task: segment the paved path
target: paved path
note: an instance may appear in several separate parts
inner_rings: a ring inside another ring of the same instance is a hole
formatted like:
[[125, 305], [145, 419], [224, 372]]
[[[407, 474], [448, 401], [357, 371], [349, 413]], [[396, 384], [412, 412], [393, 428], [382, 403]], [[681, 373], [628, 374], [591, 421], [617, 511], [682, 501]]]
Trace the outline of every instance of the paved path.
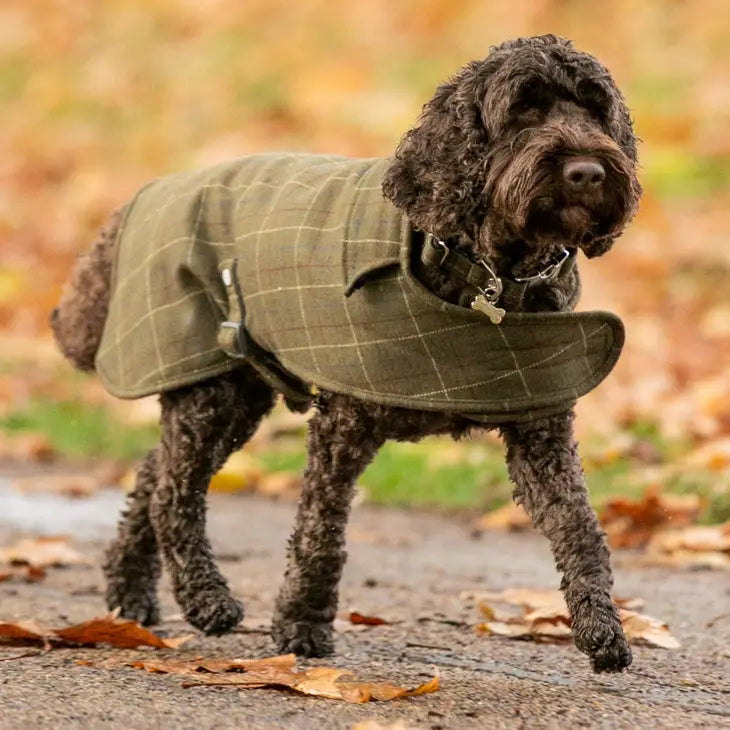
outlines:
[[[357, 506], [350, 531], [350, 557], [343, 583], [341, 607], [404, 621], [398, 625], [338, 634], [337, 655], [322, 664], [354, 669], [363, 678], [414, 684], [426, 680], [435, 664], [441, 670], [442, 690], [432, 695], [381, 704], [352, 705], [269, 690], [240, 691], [221, 688], [181, 689], [179, 678], [147, 674], [133, 669], [103, 670], [77, 666], [75, 659], [106, 654], [105, 650], [55, 650], [46, 655], [0, 663], [0, 728], [343, 728], [370, 718], [385, 724], [399, 720], [419, 728], [730, 728], [730, 618], [719, 619], [710, 630], [706, 622], [730, 611], [730, 577], [727, 573], [674, 571], [661, 568], [636, 568], [629, 554], [616, 555], [617, 595], [644, 597], [647, 612], [667, 620], [684, 647], [676, 651], [637, 647], [632, 670], [620, 676], [592, 675], [587, 660], [572, 647], [476, 637], [473, 628], [434, 621], [440, 618], [474, 624], [475, 608], [459, 598], [461, 591], [517, 586], [554, 587], [558, 582], [545, 541], [533, 535], [487, 534], [475, 540], [466, 524], [432, 515]], [[211, 535], [234, 592], [245, 600], [249, 617], [267, 619], [282, 571], [284, 545], [292, 522], [294, 505], [245, 496], [214, 495], [210, 504]], [[122, 500], [116, 492], [103, 492], [90, 500], [17, 497], [0, 481], [0, 545], [28, 532], [73, 532], [82, 538], [77, 544], [98, 561]], [[0, 583], [0, 619], [34, 618], [54, 625], [83, 620], [104, 611], [99, 567], [77, 567], [53, 571], [39, 584]], [[236, 634], [217, 639], [197, 637], [176, 656], [270, 656], [274, 651], [266, 634]], [[187, 631], [165, 583], [163, 589], [164, 632], [174, 636]], [[18, 651], [0, 649], [0, 658]]]

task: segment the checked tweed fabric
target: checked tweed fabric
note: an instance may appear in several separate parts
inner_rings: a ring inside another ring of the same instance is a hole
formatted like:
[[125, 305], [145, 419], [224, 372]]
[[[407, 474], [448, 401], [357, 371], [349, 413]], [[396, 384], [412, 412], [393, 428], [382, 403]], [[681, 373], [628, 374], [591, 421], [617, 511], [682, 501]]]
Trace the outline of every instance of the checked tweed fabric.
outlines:
[[218, 335], [221, 322], [239, 317], [236, 293], [222, 283], [221, 272], [235, 260], [244, 301], [246, 331], [259, 347], [275, 356], [285, 370], [306, 383], [388, 405], [462, 413], [483, 421], [523, 420], [566, 409], [609, 374], [623, 345], [623, 326], [615, 316], [602, 312], [507, 315], [500, 325], [493, 325], [484, 314], [446, 303], [423, 287], [411, 272], [412, 232], [407, 219], [382, 196], [381, 185], [388, 159], [354, 159], [297, 154], [264, 154], [249, 156], [200, 171], [169, 176], [150, 183], [130, 202], [119, 234], [110, 308], [96, 364], [107, 390], [120, 397], [133, 398], [186, 385], [240, 366], [240, 360], [227, 353]]

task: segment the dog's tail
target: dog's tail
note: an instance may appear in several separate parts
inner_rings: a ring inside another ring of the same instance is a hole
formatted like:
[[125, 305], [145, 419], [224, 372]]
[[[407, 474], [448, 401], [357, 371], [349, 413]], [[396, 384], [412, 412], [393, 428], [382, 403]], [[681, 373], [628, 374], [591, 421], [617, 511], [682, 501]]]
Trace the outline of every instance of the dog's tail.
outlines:
[[114, 213], [100, 231], [98, 238], [89, 252], [80, 256], [76, 263], [58, 306], [51, 313], [50, 322], [56, 341], [63, 355], [77, 368], [83, 371], [93, 371], [96, 354], [100, 343], [109, 306], [112, 267], [115, 255], [117, 234], [121, 224], [123, 211], [119, 210]]

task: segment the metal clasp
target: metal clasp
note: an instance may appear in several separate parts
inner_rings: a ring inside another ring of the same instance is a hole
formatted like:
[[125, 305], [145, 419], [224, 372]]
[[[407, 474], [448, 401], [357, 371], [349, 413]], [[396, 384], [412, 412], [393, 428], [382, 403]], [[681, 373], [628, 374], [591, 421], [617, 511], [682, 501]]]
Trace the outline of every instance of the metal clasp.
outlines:
[[557, 275], [562, 267], [563, 264], [571, 254], [566, 248], [563, 248], [560, 259], [555, 261], [537, 274], [529, 277], [515, 277], [513, 281], [520, 282], [526, 282], [536, 280], [545, 280], [550, 279]]
[[497, 303], [503, 291], [503, 282], [482, 258], [477, 262], [486, 270], [491, 280], [486, 288], [477, 287], [482, 295], [492, 304]]
[[429, 234], [431, 238], [431, 242], [434, 247], [442, 249], [442, 256], [438, 264], [439, 266], [443, 266], [444, 263], [449, 256], [450, 250], [444, 241], [433, 236], [433, 234]]

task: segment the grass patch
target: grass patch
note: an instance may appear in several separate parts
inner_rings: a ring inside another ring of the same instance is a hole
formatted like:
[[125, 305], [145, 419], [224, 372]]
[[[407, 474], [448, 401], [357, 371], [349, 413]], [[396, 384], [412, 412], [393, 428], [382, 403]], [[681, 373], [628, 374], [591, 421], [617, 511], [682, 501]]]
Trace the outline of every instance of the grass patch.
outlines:
[[[357, 482], [365, 489], [368, 502], [394, 506], [488, 511], [511, 499], [512, 486], [508, 479], [502, 446], [497, 443], [481, 439], [454, 442], [447, 438], [429, 437], [417, 444], [388, 442]], [[0, 428], [10, 433], [34, 432], [43, 434], [59, 453], [78, 458], [110, 458], [129, 461], [141, 458], [158, 439], [159, 430], [156, 425], [132, 426], [114, 418], [107, 409], [74, 400], [33, 400], [23, 409], [0, 418]], [[591, 501], [597, 509], [614, 497], [639, 498], [647, 486], [647, 481], [637, 477], [648, 465], [629, 453], [605, 459], [606, 443], [588, 440], [582, 449]], [[678, 494], [698, 493], [706, 502], [701, 521], [715, 523], [730, 519], [730, 475], [698, 470], [682, 472], [667, 479], [661, 486], [662, 491]], [[287, 438], [252, 452], [267, 472], [301, 472], [307, 463], [303, 437], [299, 439]], [[632, 437], [653, 448], [658, 464], [672, 463], [690, 448], [687, 443], [665, 441], [651, 422], [640, 422], [631, 427]]]
[[131, 426], [114, 419], [105, 408], [86, 404], [78, 401], [58, 401], [36, 400], [30, 402], [27, 407], [0, 418], [0, 428], [9, 432], [34, 432], [43, 434], [59, 453], [73, 457], [108, 458], [123, 460], [134, 460], [144, 455], [158, 439], [159, 431], [157, 425]]

